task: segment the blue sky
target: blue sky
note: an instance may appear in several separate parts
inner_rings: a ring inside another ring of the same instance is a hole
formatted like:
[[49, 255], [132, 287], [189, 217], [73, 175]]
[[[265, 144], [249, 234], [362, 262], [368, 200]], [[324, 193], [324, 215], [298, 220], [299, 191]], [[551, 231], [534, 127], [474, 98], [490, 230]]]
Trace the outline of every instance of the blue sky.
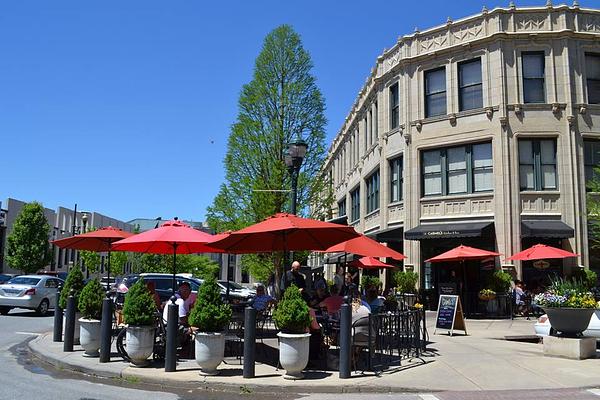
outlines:
[[[509, 1], [352, 1], [274, 1], [108, 0], [98, 1], [64, 0], [0, 1], [0, 200], [12, 197], [26, 201], [37, 200], [50, 208], [77, 204], [79, 209], [96, 211], [124, 220], [140, 217], [154, 217], [202, 220], [223, 179], [223, 161], [230, 126], [236, 119], [238, 95], [243, 84], [251, 79], [255, 60], [266, 34], [281, 23], [291, 24], [300, 35], [315, 64], [314, 73], [325, 98], [328, 118], [327, 135], [328, 145], [337, 132], [378, 55], [394, 44], [398, 36], [444, 23], [449, 15], [453, 20], [477, 13], [484, 7], [507, 6]], [[517, 6], [544, 5], [546, 0], [516, 1]], [[581, 1], [582, 6], [594, 6], [595, 0]]]

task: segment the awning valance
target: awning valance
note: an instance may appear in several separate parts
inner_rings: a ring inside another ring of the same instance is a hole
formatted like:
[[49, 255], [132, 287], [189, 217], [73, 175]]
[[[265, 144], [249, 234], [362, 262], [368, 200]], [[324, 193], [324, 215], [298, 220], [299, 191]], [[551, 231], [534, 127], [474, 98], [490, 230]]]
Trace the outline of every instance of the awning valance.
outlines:
[[549, 238], [557, 238], [562, 239], [574, 237], [574, 229], [563, 222], [559, 220], [528, 220], [526, 221], [522, 221], [521, 226], [521, 237], [530, 238], [528, 237]]
[[373, 232], [365, 235], [377, 241], [382, 243], [399, 242], [403, 241], [403, 226], [396, 226]]
[[468, 223], [457, 223], [429, 224], [419, 225], [418, 227], [405, 231], [404, 236], [407, 240], [421, 240], [446, 238], [478, 237], [487, 235], [489, 230], [493, 227], [493, 222], [470, 222]]
[[328, 222], [341, 225], [348, 225], [347, 222], [347, 215], [343, 215], [343, 216], [338, 217], [325, 221]]

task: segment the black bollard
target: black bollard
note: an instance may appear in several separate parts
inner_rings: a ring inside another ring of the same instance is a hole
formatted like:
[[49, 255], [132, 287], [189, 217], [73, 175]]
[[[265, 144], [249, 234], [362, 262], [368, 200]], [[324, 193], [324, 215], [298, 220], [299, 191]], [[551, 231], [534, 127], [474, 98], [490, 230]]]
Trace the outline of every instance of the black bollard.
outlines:
[[175, 303], [176, 299], [173, 295], [170, 305], [169, 303], [168, 305], [167, 334], [165, 354], [165, 372], [172, 372], [176, 371], [177, 351], [177, 339], [179, 314], [178, 305]]
[[64, 342], [63, 351], [66, 352], [72, 352], [73, 350], [74, 339], [75, 323], [75, 317], [76, 307], [74, 295], [74, 291], [72, 289], [67, 299], [67, 304], [65, 322]]
[[351, 378], [351, 359], [352, 313], [351, 305], [346, 303], [341, 305], [340, 314], [340, 330], [339, 337], [340, 345], [339, 368], [339, 379]]
[[243, 378], [255, 378], [255, 357], [256, 335], [256, 310], [252, 307], [246, 307], [245, 310], [244, 333], [243, 370]]
[[56, 299], [54, 311], [54, 319], [53, 342], [62, 342], [63, 326], [63, 310], [60, 306], [60, 295], [62, 287], [60, 285], [57, 289]]
[[99, 363], [105, 363], [110, 361], [112, 332], [112, 301], [110, 298], [110, 293], [111, 292], [107, 291], [106, 297], [103, 301], [102, 306], [101, 331], [100, 352]]

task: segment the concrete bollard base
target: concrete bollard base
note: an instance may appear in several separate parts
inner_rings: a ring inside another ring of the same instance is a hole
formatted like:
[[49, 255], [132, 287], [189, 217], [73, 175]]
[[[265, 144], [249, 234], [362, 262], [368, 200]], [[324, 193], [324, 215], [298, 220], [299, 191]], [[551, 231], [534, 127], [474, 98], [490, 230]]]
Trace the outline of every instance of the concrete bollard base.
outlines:
[[575, 338], [567, 338], [551, 336], [548, 336], [543, 338], [543, 352], [544, 356], [551, 356], [579, 360], [596, 357], [596, 338], [591, 337]]

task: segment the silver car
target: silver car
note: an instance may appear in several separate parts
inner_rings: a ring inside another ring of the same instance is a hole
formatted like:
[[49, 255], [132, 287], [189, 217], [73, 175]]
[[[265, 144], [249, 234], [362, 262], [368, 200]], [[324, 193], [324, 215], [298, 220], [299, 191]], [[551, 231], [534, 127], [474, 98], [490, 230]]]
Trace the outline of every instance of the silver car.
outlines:
[[13, 278], [6, 283], [0, 286], [0, 314], [5, 315], [13, 308], [20, 308], [36, 310], [38, 314], [43, 316], [47, 315], [50, 308], [54, 308], [58, 286], [63, 284], [62, 280], [58, 278], [46, 275], [21, 275]]

